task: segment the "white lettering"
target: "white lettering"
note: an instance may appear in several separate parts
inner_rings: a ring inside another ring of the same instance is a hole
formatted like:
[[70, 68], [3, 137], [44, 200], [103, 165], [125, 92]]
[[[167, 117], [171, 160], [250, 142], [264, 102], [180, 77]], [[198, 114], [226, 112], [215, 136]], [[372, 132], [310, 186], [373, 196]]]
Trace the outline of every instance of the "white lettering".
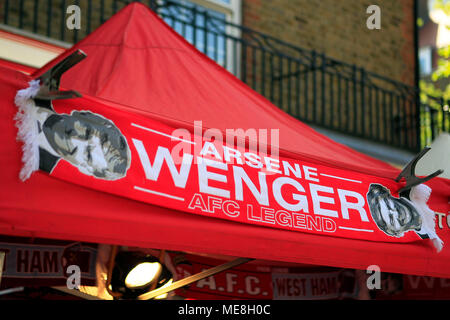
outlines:
[[66, 14], [72, 14], [67, 18], [66, 23], [66, 25], [69, 30], [73, 30], [75, 29], [80, 30], [81, 28], [81, 10], [79, 6], [77, 5], [69, 5], [66, 10]]
[[245, 285], [247, 293], [251, 295], [258, 295], [260, 292], [261, 291], [259, 287], [254, 284], [258, 284], [260, 282], [258, 278], [253, 276], [247, 276], [245, 279]]
[[290, 176], [289, 170], [290, 171], [294, 174], [294, 176], [301, 179], [302, 177], [300, 165], [298, 163], [294, 163], [294, 168], [286, 161], [282, 161], [282, 162], [284, 169], [284, 175], [289, 176]]
[[296, 212], [301, 211], [308, 213], [308, 203], [306, 195], [301, 195], [297, 193], [292, 194], [293, 199], [298, 201], [294, 204], [291, 204], [285, 201], [282, 194], [281, 189], [286, 183], [296, 188], [298, 192], [305, 192], [305, 191], [301, 184], [295, 180], [287, 177], [281, 177], [274, 180], [273, 185], [273, 193], [274, 197], [278, 204], [282, 206], [284, 209]]
[[69, 265], [67, 268], [67, 273], [72, 275], [67, 278], [66, 285], [68, 289], [79, 289], [81, 281], [81, 270], [79, 266], [77, 265]]
[[233, 292], [234, 286], [237, 282], [235, 279], [237, 278], [237, 276], [236, 274], [228, 273], [226, 275], [226, 288], [227, 292]]
[[371, 265], [367, 267], [366, 271], [367, 275], [373, 272], [367, 279], [366, 284], [368, 289], [372, 290], [373, 289], [381, 289], [381, 278], [380, 267], [376, 265]]
[[253, 195], [260, 205], [269, 205], [268, 192], [266, 180], [266, 175], [262, 172], [258, 172], [259, 182], [261, 191], [259, 191], [254, 184], [250, 179], [247, 174], [242, 167], [233, 166], [233, 170], [235, 185], [235, 196], [236, 200], [244, 201], [243, 190], [243, 180], [247, 186], [250, 190]]
[[[341, 204], [341, 210], [343, 219], [349, 219], [349, 209], [353, 209], [358, 211], [360, 215], [362, 221], [368, 222], [369, 220], [366, 212], [364, 208], [365, 200], [363, 196], [356, 192], [342, 189], [337, 189], [338, 193]], [[351, 202], [347, 202], [347, 197], [351, 197], [357, 199], [357, 203]]]
[[244, 155], [246, 159], [246, 161], [245, 163], [249, 166], [255, 168], [262, 168], [263, 166], [262, 162], [261, 164], [261, 159], [258, 155], [248, 152], [244, 153]]
[[200, 192], [206, 193], [223, 197], [230, 198], [230, 191], [210, 186], [208, 181], [210, 180], [227, 183], [227, 179], [226, 175], [216, 173], [207, 171], [207, 168], [210, 167], [227, 171], [228, 167], [226, 163], [219, 162], [209, 159], [197, 157], [198, 166], [199, 188]]
[[367, 7], [366, 12], [367, 14], [371, 14], [372, 15], [368, 17], [366, 21], [366, 25], [369, 30], [377, 29], [381, 29], [381, 10], [379, 6], [377, 5], [369, 5], [371, 6]]
[[183, 154], [183, 158], [181, 167], [179, 173], [175, 165], [171, 155], [168, 149], [163, 147], [159, 146], [156, 153], [153, 165], [151, 163], [142, 141], [136, 139], [132, 139], [134, 145], [138, 153], [145, 175], [148, 180], [157, 181], [162, 167], [163, 162], [165, 161], [168, 167], [175, 185], [176, 186], [181, 188], [185, 188], [187, 180], [190, 170], [193, 158], [192, 154]]
[[280, 168], [279, 161], [279, 160], [268, 157], [264, 157], [264, 159], [266, 166], [267, 170], [272, 172], [279, 173], [281, 174], [282, 172], [277, 168]]
[[232, 157], [233, 158], [236, 159], [236, 163], [242, 165], [243, 163], [242, 156], [241, 152], [235, 149], [224, 146], [223, 148], [224, 152], [224, 158], [226, 162], [230, 162]]
[[317, 169], [312, 167], [304, 166], [303, 166], [305, 177], [306, 180], [315, 181], [315, 182], [319, 182], [319, 179], [314, 178], [311, 176], [318, 176]]
[[221, 160], [223, 160], [222, 159], [213, 142], [205, 142], [205, 143], [200, 153], [200, 155], [205, 156], [209, 155], [213, 155], [216, 159]]
[[310, 184], [310, 191], [313, 203], [314, 213], [315, 214], [317, 214], [332, 217], [338, 217], [338, 212], [334, 210], [326, 209], [325, 209], [321, 207], [321, 203], [335, 204], [334, 198], [322, 196], [318, 195], [318, 192], [322, 192], [331, 194], [335, 192], [334, 191], [333, 188], [314, 184]]

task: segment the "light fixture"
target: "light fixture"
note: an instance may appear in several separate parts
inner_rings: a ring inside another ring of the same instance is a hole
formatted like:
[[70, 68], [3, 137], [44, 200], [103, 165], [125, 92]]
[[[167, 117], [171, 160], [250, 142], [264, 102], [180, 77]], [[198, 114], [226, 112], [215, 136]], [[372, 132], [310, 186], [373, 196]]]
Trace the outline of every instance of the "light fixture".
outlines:
[[122, 251], [117, 253], [114, 263], [114, 266], [111, 277], [110, 288], [116, 298], [125, 299], [135, 299], [139, 296], [152, 290], [162, 287], [171, 281], [173, 277], [173, 275], [165, 265], [160, 263], [159, 259], [151, 255], [135, 252]]
[[153, 282], [157, 275], [161, 273], [162, 267], [159, 262], [142, 262], [135, 266], [128, 274], [125, 279], [125, 285], [127, 288], [134, 289], [142, 288], [148, 285]]

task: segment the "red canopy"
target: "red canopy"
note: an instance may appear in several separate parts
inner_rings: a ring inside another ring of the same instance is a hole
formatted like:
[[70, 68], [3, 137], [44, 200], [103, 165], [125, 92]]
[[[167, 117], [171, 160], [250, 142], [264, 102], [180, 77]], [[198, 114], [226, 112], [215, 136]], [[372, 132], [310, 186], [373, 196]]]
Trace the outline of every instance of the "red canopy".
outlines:
[[[443, 277], [450, 277], [450, 250], [446, 248], [438, 254], [433, 251], [427, 241], [420, 240], [403, 243], [357, 240], [278, 229], [191, 214], [168, 208], [163, 204], [153, 205], [112, 194], [94, 190], [58, 179], [39, 171], [33, 174], [29, 180], [21, 182], [18, 177], [21, 165], [21, 148], [16, 139], [17, 132], [13, 119], [17, 111], [13, 101], [17, 91], [28, 86], [27, 82], [33, 78], [13, 70], [2, 68], [0, 74], [1, 109], [5, 113], [1, 120], [1, 141], [4, 149], [0, 158], [0, 179], [2, 186], [0, 197], [0, 233], [11, 235], [62, 239], [228, 255], [270, 260], [364, 269], [373, 264], [380, 266], [383, 271]], [[34, 76], [41, 74], [75, 49], [82, 49], [89, 57], [64, 74], [61, 87], [78, 90], [85, 98], [72, 100], [109, 106], [112, 112], [134, 113], [140, 117], [180, 126], [192, 127], [194, 121], [202, 120], [204, 128], [216, 128], [224, 131], [229, 128], [279, 129], [281, 155], [294, 159], [387, 180], [394, 186], [398, 170], [387, 164], [359, 153], [325, 137], [283, 112], [194, 48], [142, 4], [129, 5], [69, 51], [36, 72]], [[450, 184], [449, 180], [436, 178], [427, 184], [434, 190], [430, 201], [435, 203], [434, 210], [446, 213]], [[448, 239], [448, 229], [438, 232], [445, 243]]]
[[[126, 7], [83, 40], [76, 44], [69, 52], [80, 48], [89, 58], [75, 66], [62, 76], [61, 86], [87, 94], [129, 106], [141, 112], [183, 121], [192, 125], [194, 121], [202, 121], [203, 128], [216, 128], [224, 131], [229, 128], [256, 129], [280, 129], [280, 148], [295, 153], [305, 159], [311, 159], [316, 162], [321, 161], [329, 165], [338, 166], [380, 176], [394, 177], [398, 171], [388, 164], [357, 152], [352, 149], [331, 140], [282, 111], [256, 92], [250, 89], [239, 80], [195, 48], [171, 28], [158, 16], [142, 4], [135, 3]], [[42, 69], [44, 70], [56, 62], [57, 58]]]

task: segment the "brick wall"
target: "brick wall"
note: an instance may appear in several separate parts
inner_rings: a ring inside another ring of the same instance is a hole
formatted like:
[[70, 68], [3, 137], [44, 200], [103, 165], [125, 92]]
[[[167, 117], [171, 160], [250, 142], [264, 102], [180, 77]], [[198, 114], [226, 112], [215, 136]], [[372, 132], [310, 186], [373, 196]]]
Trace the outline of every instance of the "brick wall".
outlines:
[[[314, 49], [331, 57], [351, 64], [355, 64], [368, 70], [411, 85], [414, 85], [414, 71], [415, 61], [414, 57], [413, 18], [413, 0], [322, 0], [318, 1], [304, 0], [243, 0], [242, 8], [243, 25], [275, 37], [306, 49]], [[381, 30], [369, 30], [366, 26], [366, 8], [373, 3], [381, 7]]]

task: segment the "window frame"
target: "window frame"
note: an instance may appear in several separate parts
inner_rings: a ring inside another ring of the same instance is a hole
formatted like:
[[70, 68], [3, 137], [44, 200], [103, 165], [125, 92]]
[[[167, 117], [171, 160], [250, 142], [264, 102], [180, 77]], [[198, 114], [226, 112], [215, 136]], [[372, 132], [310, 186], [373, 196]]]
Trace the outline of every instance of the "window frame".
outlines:
[[[419, 48], [419, 69], [421, 76], [429, 76], [433, 71], [433, 51], [431, 46], [426, 46]], [[426, 63], [422, 63], [423, 59], [426, 59]]]
[[226, 15], [227, 22], [230, 22], [241, 26], [242, 18], [242, 0], [230, 0], [230, 4], [215, 0], [187, 0], [190, 2], [202, 6], [211, 10], [220, 12]]
[[[239, 26], [242, 26], [242, 0], [230, 0], [229, 4], [216, 0], [186, 0], [195, 5], [198, 5], [210, 10], [216, 11], [225, 15], [225, 20], [229, 23]], [[233, 47], [231, 39], [227, 39], [226, 62], [227, 70], [231, 73], [236, 72], [235, 76], [240, 77], [241, 71], [241, 45], [238, 43], [236, 47], [236, 60], [233, 56]], [[226, 25], [225, 33], [239, 39], [241, 38], [241, 32], [240, 28]]]

